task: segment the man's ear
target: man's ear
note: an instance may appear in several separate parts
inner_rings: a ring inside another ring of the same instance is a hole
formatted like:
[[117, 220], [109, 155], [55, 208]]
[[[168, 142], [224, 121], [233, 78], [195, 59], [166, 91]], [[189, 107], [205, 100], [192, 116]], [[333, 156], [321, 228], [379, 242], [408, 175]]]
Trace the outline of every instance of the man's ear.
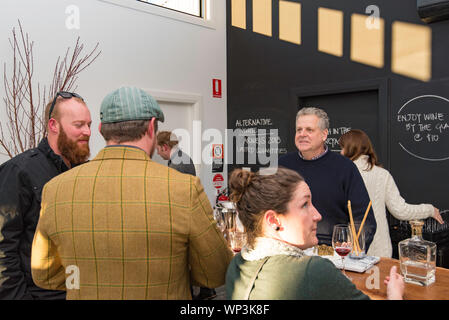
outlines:
[[327, 138], [329, 130], [327, 129], [326, 129], [322, 131], [323, 133], [323, 141], [325, 142]]
[[48, 120], [48, 132], [50, 133], [58, 134], [60, 129], [60, 125], [58, 121], [56, 119], [52, 118]]
[[98, 129], [99, 132], [101, 132], [101, 129], [102, 123], [100, 122]]
[[156, 138], [155, 125], [155, 121], [157, 121], [156, 118], [153, 117], [150, 121], [148, 126], [147, 131], [149, 135], [149, 137], [154, 138]]

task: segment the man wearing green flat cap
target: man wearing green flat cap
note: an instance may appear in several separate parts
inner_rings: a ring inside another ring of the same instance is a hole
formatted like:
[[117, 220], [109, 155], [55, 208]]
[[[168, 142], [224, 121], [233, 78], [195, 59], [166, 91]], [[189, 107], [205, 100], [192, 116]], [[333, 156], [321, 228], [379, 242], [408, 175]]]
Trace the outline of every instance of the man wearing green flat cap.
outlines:
[[100, 131], [107, 144], [93, 160], [53, 179], [45, 186], [42, 198], [42, 209], [32, 248], [32, 270], [34, 283], [44, 288], [67, 290], [67, 299], [113, 299], [191, 299], [190, 284], [212, 288], [224, 284], [226, 269], [233, 255], [213, 221], [212, 209], [199, 178], [179, 172], [150, 160], [157, 143], [156, 133], [159, 120], [164, 122], [164, 115], [157, 103], [148, 93], [136, 87], [122, 87], [107, 95], [102, 102], [100, 116]]

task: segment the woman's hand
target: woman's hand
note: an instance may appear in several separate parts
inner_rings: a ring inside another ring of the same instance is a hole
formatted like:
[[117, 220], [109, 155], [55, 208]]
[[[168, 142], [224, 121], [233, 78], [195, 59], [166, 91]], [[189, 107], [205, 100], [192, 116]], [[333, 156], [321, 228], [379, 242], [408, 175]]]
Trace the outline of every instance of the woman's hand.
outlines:
[[385, 285], [387, 285], [387, 298], [390, 300], [402, 300], [403, 298], [405, 284], [404, 283], [403, 277], [399, 274], [397, 272], [397, 268], [398, 267], [394, 266], [390, 269], [390, 275], [386, 277], [384, 281]]
[[434, 207], [434, 213], [432, 217], [440, 223], [440, 224], [444, 224], [444, 220], [443, 220], [439, 211], [440, 210]]

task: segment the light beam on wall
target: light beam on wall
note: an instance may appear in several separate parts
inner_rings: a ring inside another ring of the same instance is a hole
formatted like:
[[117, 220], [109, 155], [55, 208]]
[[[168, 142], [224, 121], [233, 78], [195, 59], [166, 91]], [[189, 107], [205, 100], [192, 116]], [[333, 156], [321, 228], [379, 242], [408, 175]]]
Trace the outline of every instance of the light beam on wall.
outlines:
[[[429, 81], [432, 76], [432, 30], [427, 26], [398, 21], [392, 22], [391, 71], [398, 74], [423, 81]], [[354, 13], [351, 18], [350, 60], [378, 68], [385, 68], [385, 20], [379, 17], [370, 16]], [[344, 13], [340, 10], [319, 7], [317, 12], [318, 18], [318, 51], [339, 57], [343, 57]], [[302, 3], [285, 0], [279, 0], [279, 39], [285, 41], [300, 45], [302, 41], [302, 23]], [[252, 0], [252, 16], [253, 22], [252, 31], [261, 34], [272, 37], [272, 10], [273, 0]], [[231, 25], [243, 29], [247, 29], [246, 16], [246, 6], [247, 0], [231, 0]]]
[[297, 44], [301, 44], [301, 4], [288, 1], [279, 1], [279, 39]]
[[253, 0], [253, 31], [267, 36], [272, 36], [272, 0]]
[[319, 7], [318, 12], [318, 50], [322, 52], [341, 57], [343, 56], [343, 13], [342, 11]]
[[392, 71], [399, 74], [424, 81], [430, 81], [432, 72], [431, 69], [432, 42], [432, 30], [427, 26], [420, 25], [398, 21], [392, 23]]
[[246, 0], [232, 0], [231, 5], [231, 22], [232, 26], [244, 29], [246, 29]]
[[384, 36], [385, 24], [383, 18], [372, 18], [368, 16], [360, 14], [352, 14], [351, 19], [351, 60], [379, 68], [384, 67]]

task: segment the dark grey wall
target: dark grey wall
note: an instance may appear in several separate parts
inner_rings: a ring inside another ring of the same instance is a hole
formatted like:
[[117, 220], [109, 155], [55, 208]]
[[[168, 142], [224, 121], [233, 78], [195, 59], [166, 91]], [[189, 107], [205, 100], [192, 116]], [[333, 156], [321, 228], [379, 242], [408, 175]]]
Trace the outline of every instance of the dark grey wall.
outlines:
[[[299, 102], [298, 95], [312, 95], [327, 92], [332, 94], [359, 86], [379, 92], [378, 116], [372, 128], [360, 128], [376, 133], [376, 148], [385, 167], [391, 171], [402, 194], [409, 203], [431, 203], [442, 209], [449, 209], [449, 160], [440, 160], [449, 157], [449, 128], [442, 131], [437, 142], [422, 144], [413, 144], [413, 135], [405, 131], [404, 124], [397, 121], [398, 112], [407, 101], [421, 95], [436, 95], [449, 99], [449, 21], [437, 22], [429, 25], [432, 29], [432, 78], [428, 83], [409, 78], [391, 72], [391, 22], [400, 21], [425, 25], [418, 17], [415, 0], [340, 0], [311, 0], [293, 1], [302, 3], [302, 44], [298, 46], [278, 39], [278, 0], [273, 0], [273, 36], [269, 37], [252, 32], [252, 0], [247, 0], [247, 30], [231, 27], [231, 0], [228, 4], [227, 30], [228, 128], [233, 129], [239, 128], [237, 120], [267, 118], [271, 124], [260, 128], [278, 128], [281, 140], [280, 153], [296, 150], [294, 143], [294, 121]], [[377, 5], [380, 9], [380, 15], [385, 21], [385, 65], [380, 69], [350, 61], [350, 20], [353, 13], [365, 14], [365, 9], [370, 5]], [[318, 6], [344, 11], [344, 46], [343, 57], [337, 57], [317, 51], [317, 16]], [[412, 102], [402, 109], [401, 114], [405, 112], [424, 113], [428, 110], [444, 114], [442, 124], [449, 123], [449, 101], [428, 98]], [[330, 117], [354, 119], [358, 117], [355, 112], [343, 111], [338, 113], [332, 112]], [[348, 124], [355, 129], [357, 125], [356, 119]], [[235, 167], [243, 164], [229, 165], [229, 172]], [[242, 166], [258, 167], [247, 163]], [[406, 152], [399, 143], [406, 147]]]

